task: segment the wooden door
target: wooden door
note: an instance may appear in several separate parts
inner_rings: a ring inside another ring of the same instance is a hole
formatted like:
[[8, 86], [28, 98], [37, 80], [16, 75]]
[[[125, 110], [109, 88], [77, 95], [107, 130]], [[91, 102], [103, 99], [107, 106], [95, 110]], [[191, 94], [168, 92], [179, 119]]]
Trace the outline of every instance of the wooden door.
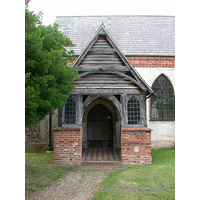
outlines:
[[88, 114], [87, 121], [87, 133], [88, 147], [91, 148], [104, 148], [113, 147], [113, 121], [112, 116], [109, 110], [104, 106], [100, 104], [98, 104], [92, 108]]

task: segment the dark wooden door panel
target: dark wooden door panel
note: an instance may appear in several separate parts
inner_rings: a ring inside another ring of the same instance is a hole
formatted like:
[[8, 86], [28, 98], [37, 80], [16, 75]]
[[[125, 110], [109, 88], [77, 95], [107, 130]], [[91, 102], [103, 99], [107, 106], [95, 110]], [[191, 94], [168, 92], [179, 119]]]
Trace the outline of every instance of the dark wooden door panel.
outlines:
[[109, 110], [104, 106], [99, 104], [92, 108], [88, 115], [87, 127], [87, 131], [88, 137], [87, 135], [89, 147], [93, 148], [96, 147], [113, 147], [113, 121], [112, 116]]
[[88, 144], [89, 148], [112, 148], [113, 146], [113, 140], [88, 140]]
[[88, 140], [112, 140], [113, 136], [112, 131], [112, 121], [110, 120], [108, 121], [88, 121]]

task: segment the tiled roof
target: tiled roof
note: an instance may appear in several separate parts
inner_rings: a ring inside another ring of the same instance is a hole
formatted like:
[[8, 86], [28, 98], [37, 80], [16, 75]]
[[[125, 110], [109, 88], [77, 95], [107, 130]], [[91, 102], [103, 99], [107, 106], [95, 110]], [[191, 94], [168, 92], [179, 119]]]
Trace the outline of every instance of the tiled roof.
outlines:
[[82, 52], [96, 32], [101, 24], [103, 23], [106, 28], [116, 43], [125, 55], [146, 55], [175, 56], [175, 16], [56, 16], [56, 23], [59, 23], [59, 29], [68, 37], [69, 37], [76, 46], [70, 49], [74, 50], [76, 55], [78, 55]]

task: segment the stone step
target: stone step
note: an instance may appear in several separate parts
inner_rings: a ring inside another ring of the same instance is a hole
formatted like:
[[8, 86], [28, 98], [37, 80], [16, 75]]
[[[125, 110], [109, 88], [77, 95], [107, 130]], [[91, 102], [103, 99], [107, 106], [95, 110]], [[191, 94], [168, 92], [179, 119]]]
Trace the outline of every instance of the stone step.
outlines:
[[120, 165], [123, 163], [120, 161], [82, 161], [82, 165]]

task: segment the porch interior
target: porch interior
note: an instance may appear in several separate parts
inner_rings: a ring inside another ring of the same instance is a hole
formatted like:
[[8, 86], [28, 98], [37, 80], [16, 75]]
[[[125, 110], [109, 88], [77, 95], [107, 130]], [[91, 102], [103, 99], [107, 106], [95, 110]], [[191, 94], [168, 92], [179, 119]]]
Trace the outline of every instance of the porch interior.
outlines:
[[82, 151], [82, 161], [121, 161], [121, 148], [83, 148]]

